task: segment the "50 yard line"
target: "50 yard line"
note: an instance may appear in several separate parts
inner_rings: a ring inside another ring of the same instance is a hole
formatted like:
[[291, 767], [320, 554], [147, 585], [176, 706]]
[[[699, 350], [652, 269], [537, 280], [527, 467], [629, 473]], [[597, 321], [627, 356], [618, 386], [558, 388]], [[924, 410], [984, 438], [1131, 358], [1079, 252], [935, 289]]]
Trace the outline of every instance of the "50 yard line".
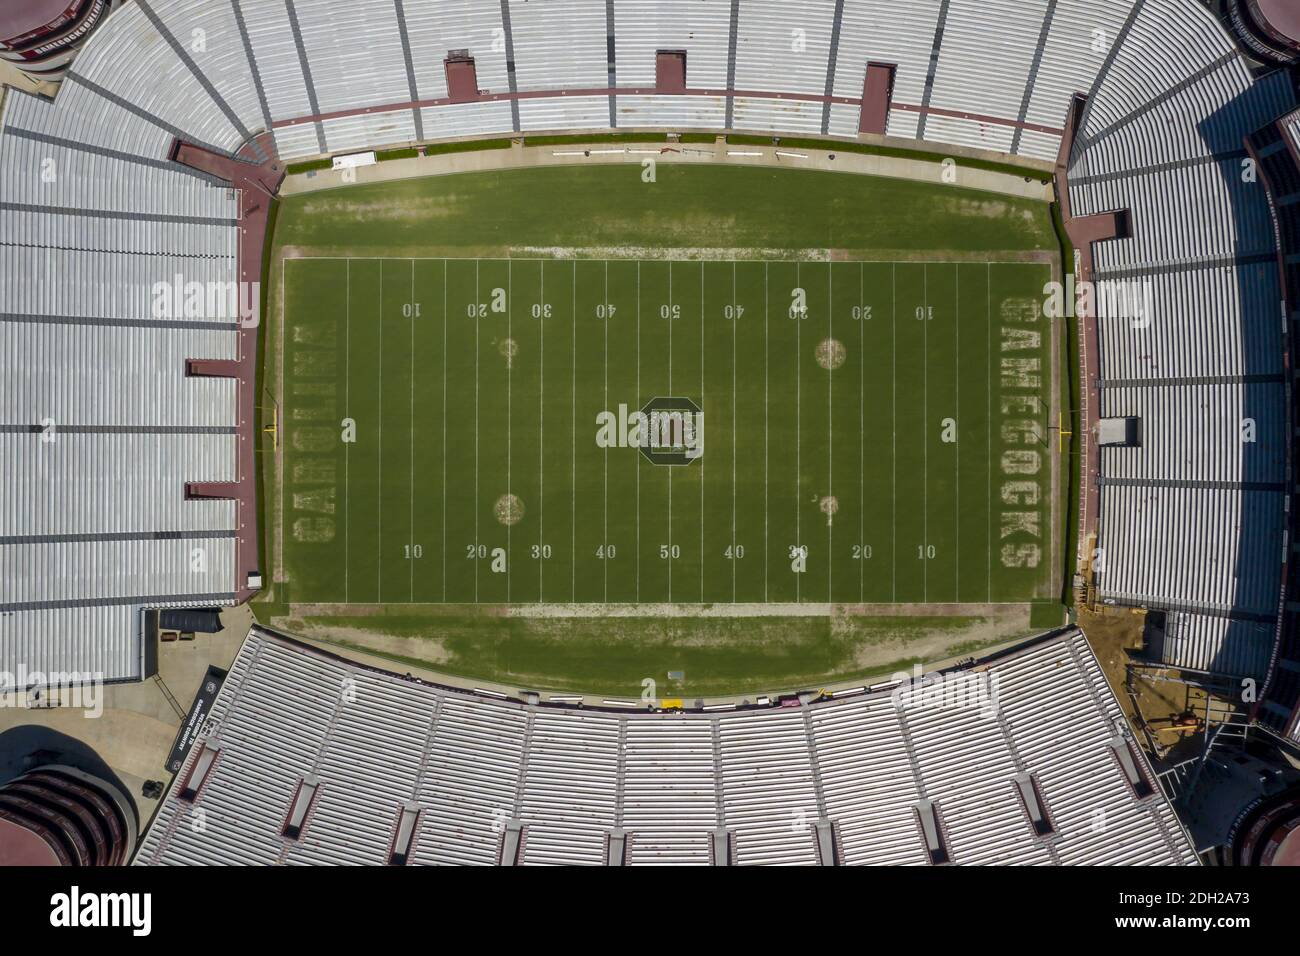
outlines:
[[[673, 297], [673, 261], [669, 258], [669, 276], [668, 299], [669, 306], [668, 319], [669, 340], [668, 347], [668, 392], [671, 397], [673, 389], [673, 338], [674, 314], [673, 310], [675, 305]], [[670, 466], [668, 472], [668, 602], [672, 601], [673, 542], [672, 529], [672, 508], [673, 472]]]
[[[636, 359], [637, 363], [636, 380], [636, 400], [638, 409], [642, 406], [641, 391], [641, 350], [640, 346], [641, 334], [641, 264], [638, 259], [637, 267], [636, 330]], [[636, 601], [640, 602], [641, 540], [640, 525], [640, 482], [642, 462], [641, 456], [638, 454], [636, 461], [636, 583], [635, 591]]]
[[[603, 585], [603, 601], [608, 604], [608, 565], [609, 561], [608, 514], [608, 443], [603, 451], [603, 476], [602, 537], [604, 546], [602, 563]], [[609, 262], [604, 260], [604, 285], [603, 302], [604, 320], [603, 324], [604, 332], [603, 351], [604, 355], [603, 378], [603, 409], [609, 409], [608, 391], [609, 296], [608, 285], [608, 276]], [[575, 355], [575, 375], [576, 373], [576, 353]]]
[[[345, 549], [344, 576], [345, 580], [344, 597], [345, 603], [349, 603], [350, 524], [350, 443], [346, 443], [345, 448]], [[345, 261], [346, 278], [345, 309], [345, 417], [351, 418], [350, 395], [350, 258]]]

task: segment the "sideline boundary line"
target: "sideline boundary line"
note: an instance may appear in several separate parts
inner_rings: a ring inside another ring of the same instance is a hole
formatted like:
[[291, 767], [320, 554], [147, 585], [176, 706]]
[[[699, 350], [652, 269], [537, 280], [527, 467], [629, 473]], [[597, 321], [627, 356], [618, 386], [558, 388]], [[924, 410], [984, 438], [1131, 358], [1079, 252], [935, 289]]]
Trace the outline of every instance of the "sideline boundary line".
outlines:
[[[350, 284], [352, 260], [379, 262], [379, 328], [377, 331], [380, 363], [376, 378], [380, 396], [377, 410], [377, 440], [380, 444], [376, 466], [381, 488], [385, 469], [383, 466], [383, 405], [384, 399], [384, 310], [386, 308], [385, 271], [384, 262], [400, 262], [404, 257], [410, 265], [410, 295], [409, 347], [411, 348], [407, 360], [411, 368], [409, 381], [408, 410], [409, 410], [408, 435], [412, 445], [411, 459], [408, 462], [408, 544], [415, 548], [415, 521], [414, 520], [415, 473], [414, 444], [417, 424], [415, 422], [415, 316], [414, 315], [417, 277], [415, 272], [415, 262], [430, 261], [437, 262], [440, 258], [443, 263], [443, 367], [446, 369], [450, 363], [446, 345], [449, 325], [449, 261], [475, 262], [475, 300], [482, 298], [481, 271], [479, 265], [485, 261], [513, 263], [511, 258], [469, 257], [317, 256], [291, 258], [345, 261], [345, 348], [344, 414], [350, 416], [352, 409], [350, 400], [350, 356], [351, 356]], [[993, 363], [993, 343], [992, 312], [991, 312], [992, 283], [991, 270], [994, 264], [1030, 266], [1046, 264], [1019, 260], [1004, 262], [999, 259], [986, 260], [986, 320], [989, 367], [987, 368], [988, 421], [986, 427], [988, 475], [987, 514], [988, 517], [986, 558], [988, 581], [987, 581], [987, 604], [1019, 604], [1026, 601], [993, 602], [993, 572], [997, 558], [992, 530], [996, 502], [991, 497], [995, 459], [992, 454], [993, 433], [997, 425], [992, 412], [993, 392], [998, 385], [998, 370]], [[770, 262], [785, 263], [788, 266], [790, 260], [732, 260], [731, 304], [733, 309], [731, 334], [733, 352], [731, 375], [733, 380], [733, 423], [736, 417], [736, 342], [738, 331], [736, 328], [737, 268], [738, 262], [756, 265], [758, 262], [764, 262], [765, 316], [764, 317], [764, 471], [765, 471], [765, 502], [768, 501], [770, 383], [770, 366], [769, 365], [770, 339], [768, 338], [768, 326], [770, 321]], [[571, 261], [571, 279], [573, 292], [571, 317], [572, 353], [572, 408], [571, 435], [571, 597], [568, 603], [576, 604], [576, 509], [577, 363], [578, 363], [577, 327], [579, 299], [576, 291], [576, 259]], [[479, 513], [482, 498], [480, 484], [481, 425], [481, 316], [477, 315], [475, 321], [475, 542], [479, 542], [481, 527]], [[796, 363], [796, 539], [801, 543], [802, 478], [799, 474], [802, 462], [801, 378], [802, 327], [796, 328], [797, 347], [798, 354]], [[448, 602], [447, 555], [446, 489], [447, 457], [446, 451], [447, 422], [446, 396], [449, 378], [444, 370], [442, 389], [444, 395], [442, 411], [443, 455], [442, 470], [443, 478], [442, 501], [443, 521], [442, 520], [443, 562], [441, 563], [443, 601], [435, 606], [453, 606], [462, 602]], [[708, 277], [705, 275], [709, 263], [727, 262], [728, 260], [681, 260], [698, 262], [700, 269], [700, 367], [701, 400], [706, 382], [707, 330], [705, 324], [709, 317], [707, 316]], [[380, 502], [377, 515], [377, 546], [380, 551], [376, 569], [380, 600], [377, 605], [417, 605], [431, 603], [426, 601], [416, 601], [414, 562], [408, 569], [408, 592], [411, 599], [407, 602], [382, 600], [384, 552], [383, 511], [385, 510]], [[344, 604], [350, 604], [350, 448], [344, 447]], [[828, 290], [828, 334], [833, 338], [835, 332], [834, 311], [836, 308], [833, 272], [837, 263], [857, 261], [860, 269], [859, 306], [863, 297], [864, 265], [872, 262], [889, 262], [895, 277], [898, 260], [826, 260]], [[956, 383], [957, 402], [961, 404], [963, 383], [960, 376], [960, 332], [964, 304], [962, 303], [962, 283], [960, 283], [960, 265], [966, 264], [963, 260], [948, 262], [955, 267], [955, 294], [954, 339], [956, 343], [954, 382]], [[895, 366], [892, 387], [894, 404], [893, 471], [894, 521], [897, 515], [897, 402], [898, 403], [896, 365], [897, 353], [896, 279], [891, 280], [892, 320], [894, 325], [894, 346], [891, 359]], [[904, 607], [931, 606], [933, 603], [928, 596], [928, 555], [930, 540], [928, 536], [928, 495], [930, 490], [928, 481], [928, 439], [923, 442], [923, 471], [922, 493], [926, 497], [922, 515], [924, 523], [923, 539], [928, 548], [923, 568], [922, 600], [915, 604], [899, 605]], [[700, 583], [699, 583], [699, 603], [703, 604], [710, 593], [707, 586], [708, 554], [706, 551], [707, 537], [704, 526], [707, 497], [703, 474], [700, 475]], [[970, 536], [961, 534], [960, 513], [961, 512], [960, 488], [964, 484], [960, 480], [960, 445], [956, 459], [955, 485], [957, 492], [954, 504], [957, 517], [953, 529], [958, 558], [955, 565], [956, 598], [961, 599], [961, 561], [963, 559], [960, 546], [961, 540]], [[928, 259], [907, 265], [921, 265], [923, 270], [923, 301], [927, 310], [927, 321], [923, 327], [925, 361], [922, 378], [926, 381], [923, 389], [923, 414], [928, 422], [928, 352], [929, 292], [928, 292], [928, 265], [932, 264]], [[667, 569], [669, 579], [668, 601], [658, 603], [679, 604], [694, 603], [674, 598], [671, 548], [676, 543], [673, 524], [672, 484], [671, 468], [667, 477], [669, 483], [669, 567]], [[288, 483], [288, 461], [284, 462], [280, 467], [279, 499], [281, 512], [274, 534], [284, 537], [286, 522], [290, 520], [286, 507], [286, 485]], [[606, 314], [603, 321], [605, 360], [602, 383], [607, 406], [609, 396], [608, 369], [608, 259], [604, 261]], [[827, 606], [843, 606], [843, 601], [836, 601], [833, 554], [834, 552], [833, 530], [828, 528], [828, 570]], [[764, 508], [765, 560], [764, 560], [764, 604], [770, 603], [769, 579], [770, 579], [769, 507]], [[507, 371], [507, 469], [509, 474], [512, 465], [512, 372]], [[733, 457], [731, 541], [734, 548], [739, 528], [737, 526], [737, 489], [736, 448], [733, 440], [732, 457]], [[641, 308], [640, 266], [646, 260], [637, 259], [637, 397], [640, 398], [640, 308]], [[641, 604], [640, 574], [640, 530], [639, 483], [642, 462], [637, 461], [638, 519], [637, 519], [637, 600], [635, 602], [614, 602], [615, 606], [627, 603]], [[281, 328], [277, 330], [283, 342], [290, 317], [287, 273], [282, 272], [283, 287], [281, 299], [285, 303], [281, 317]], [[1060, 506], [1060, 502], [1053, 500], [1049, 505], [1044, 519], [1051, 530], [1052, 547], [1055, 547], [1056, 519], [1065, 512]], [[608, 449], [605, 449], [604, 501], [602, 502], [604, 534], [602, 541], [608, 545]], [[507, 335], [512, 335], [513, 303], [512, 265], [507, 266]], [[835, 419], [843, 419], [844, 415], [835, 415], [833, 379], [828, 381], [828, 430], [833, 437]], [[288, 363], [288, 348], [282, 346], [279, 361], [281, 371], [281, 395], [290, 390], [286, 365]], [[519, 260], [539, 263], [539, 273], [541, 277], [541, 299], [545, 307], [544, 267], [548, 260], [554, 265], [557, 260], [551, 257], [533, 257]], [[673, 391], [673, 322], [669, 320], [669, 391]], [[734, 554], [732, 557], [732, 600], [726, 606], [737, 606], [736, 595], [738, 594], [738, 571]], [[895, 540], [892, 547], [892, 595], [896, 598], [897, 587], [896, 527], [893, 532]], [[675, 292], [674, 260], [668, 260], [669, 292], [669, 306], [676, 305], [673, 295]], [[1050, 580], [1046, 589], [1037, 581], [1032, 588], [1036, 600], [1051, 600]], [[475, 563], [475, 604], [488, 607], [481, 601], [481, 571], [476, 560]], [[1051, 368], [1046, 378], [1048, 390], [1059, 388], [1060, 369]], [[539, 595], [535, 603], [546, 604], [544, 595], [544, 566], [539, 564]], [[834, 475], [834, 443], [828, 441], [828, 475]], [[865, 395], [861, 392], [865, 388], [860, 382], [860, 429], [865, 421]], [[603, 596], [608, 599], [608, 563], [603, 564]], [[858, 595], [860, 604], [864, 591], [865, 568], [860, 567]], [[802, 289], [802, 260], [795, 260], [796, 283]], [[796, 603], [807, 603], [796, 575]], [[510, 568], [507, 569], [507, 599], [505, 602], [508, 606], [513, 600], [509, 576]], [[544, 497], [544, 473], [539, 473], [539, 494]], [[540, 361], [542, 362], [542, 381], [544, 382], [545, 352], [543, 343]], [[865, 440], [860, 443], [860, 464], [865, 458]], [[539, 468], [544, 472], [544, 451], [539, 452]], [[862, 525], [865, 520], [865, 510], [860, 505], [859, 524]], [[539, 543], [546, 540], [539, 524]], [[543, 407], [539, 413], [539, 421], [545, 422]], [[860, 370], [860, 378], [865, 377], [865, 362]], [[1051, 497], [1057, 489], [1051, 488], [1046, 493]], [[860, 323], [860, 342], [865, 333]], [[510, 541], [510, 527], [507, 527], [507, 540]], [[835, 488], [831, 485], [828, 490], [832, 496]], [[860, 500], [865, 497], [865, 492], [860, 490]], [[542, 505], [539, 503], [539, 523]], [[423, 595], [428, 589], [419, 589]], [[860, 528], [860, 538], [865, 532]], [[1056, 395], [1050, 390], [1049, 395]], [[750, 281], [756, 280], [756, 275]]]

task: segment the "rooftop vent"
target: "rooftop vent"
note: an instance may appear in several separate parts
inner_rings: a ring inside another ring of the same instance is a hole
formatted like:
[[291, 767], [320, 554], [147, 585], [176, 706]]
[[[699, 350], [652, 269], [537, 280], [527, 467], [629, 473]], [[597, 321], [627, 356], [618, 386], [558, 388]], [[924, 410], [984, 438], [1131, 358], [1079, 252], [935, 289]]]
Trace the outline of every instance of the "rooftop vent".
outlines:
[[1013, 778], [1018, 793], [1036, 837], [1041, 838], [1052, 836], [1056, 831], [1043, 802], [1036, 778], [1031, 773], [1024, 773]]
[[614, 829], [607, 834], [606, 847], [606, 866], [623, 866], [627, 864], [629, 834], [621, 829]]
[[709, 833], [709, 843], [710, 863], [715, 866], [728, 866], [733, 865], [734, 855], [734, 834], [725, 828], [719, 828]]
[[315, 777], [301, 778], [281, 831], [282, 835], [291, 840], [298, 840], [302, 833], [306, 818], [316, 797], [319, 782]]
[[933, 865], [942, 865], [952, 862], [944, 838], [941, 822], [936, 802], [929, 800], [923, 800], [914, 805], [929, 861]]
[[217, 747], [205, 743], [194, 761], [178, 795], [180, 800], [191, 801], [195, 800], [213, 767], [219, 752]]
[[1154, 795], [1154, 789], [1141, 768], [1140, 762], [1133, 750], [1131, 742], [1125, 739], [1115, 738], [1109, 744], [1120, 766], [1129, 785], [1138, 799], [1144, 799]]
[[523, 852], [525, 832], [519, 820], [513, 818], [506, 823], [503, 831], [498, 862], [500, 866], [514, 866], [519, 865]]
[[831, 820], [823, 819], [817, 822], [814, 828], [819, 861], [820, 865], [827, 866], [839, 865], [838, 840], [835, 826]]
[[398, 866], [405, 866], [408, 860], [410, 849], [419, 819], [419, 805], [409, 804], [401, 808], [389, 857], [389, 865]]

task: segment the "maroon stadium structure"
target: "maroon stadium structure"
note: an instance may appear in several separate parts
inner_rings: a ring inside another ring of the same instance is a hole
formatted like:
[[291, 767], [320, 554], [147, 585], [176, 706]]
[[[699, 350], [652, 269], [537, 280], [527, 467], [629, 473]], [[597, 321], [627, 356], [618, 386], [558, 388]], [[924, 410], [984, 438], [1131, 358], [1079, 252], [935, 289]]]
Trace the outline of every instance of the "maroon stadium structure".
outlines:
[[58, 78], [67, 68], [76, 50], [114, 7], [116, 0], [0, 0], [0, 58], [13, 62], [22, 70], [40, 79]]

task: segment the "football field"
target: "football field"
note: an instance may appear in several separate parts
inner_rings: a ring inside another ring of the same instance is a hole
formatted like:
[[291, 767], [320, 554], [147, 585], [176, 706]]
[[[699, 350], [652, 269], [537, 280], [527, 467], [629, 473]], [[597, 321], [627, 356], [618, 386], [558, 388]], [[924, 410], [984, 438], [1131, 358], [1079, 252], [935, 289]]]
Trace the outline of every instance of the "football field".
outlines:
[[1050, 267], [1042, 262], [505, 258], [486, 259], [305, 257], [285, 259], [279, 415], [282, 463], [277, 544], [292, 603], [328, 605], [481, 604], [1000, 604], [1055, 598], [1060, 562], [1053, 329], [1040, 310]]

